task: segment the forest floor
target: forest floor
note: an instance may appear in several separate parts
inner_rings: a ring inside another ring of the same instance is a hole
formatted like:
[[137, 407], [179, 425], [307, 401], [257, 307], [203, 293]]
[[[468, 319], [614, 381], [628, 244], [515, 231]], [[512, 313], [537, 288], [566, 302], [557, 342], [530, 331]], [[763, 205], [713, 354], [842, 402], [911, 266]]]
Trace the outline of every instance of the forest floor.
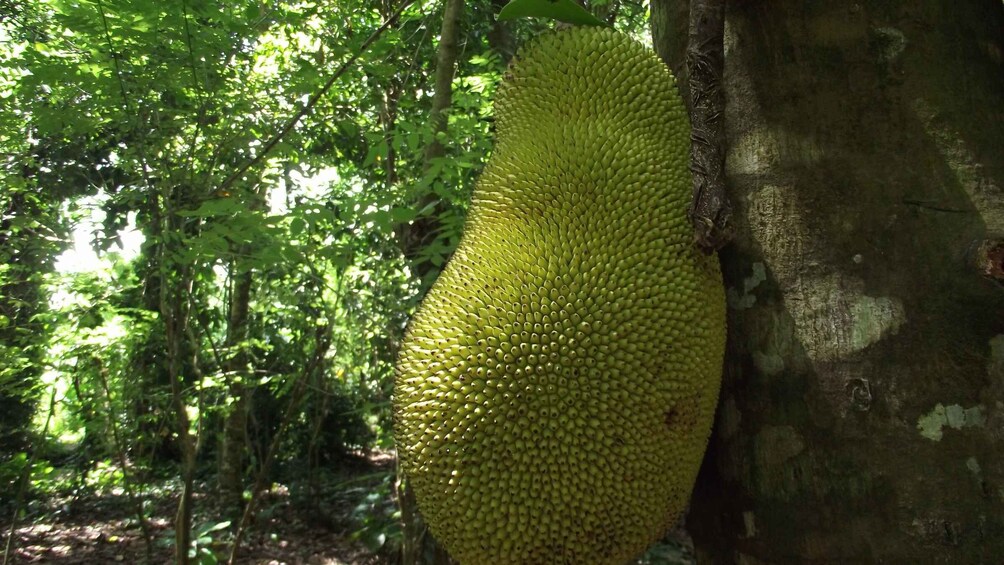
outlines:
[[[391, 460], [382, 454], [346, 461], [339, 470], [324, 480], [323, 494], [306, 504], [294, 498], [287, 487], [275, 485], [259, 500], [257, 524], [244, 535], [235, 563], [247, 564], [369, 565], [388, 562], [385, 556], [371, 549], [360, 540], [360, 532], [379, 542], [380, 529], [391, 530], [389, 523], [374, 522], [372, 514], [387, 514], [378, 507], [388, 504], [383, 487], [393, 469]], [[134, 506], [122, 493], [53, 496], [31, 502], [27, 514], [18, 520], [10, 553], [12, 563], [90, 564], [95, 563], [172, 563], [173, 517], [176, 510], [177, 487], [166, 485], [149, 491], [159, 493], [148, 497], [147, 510], [152, 552], [148, 560], [146, 542], [135, 518]], [[204, 494], [196, 500], [195, 531], [203, 531], [197, 564], [226, 563], [232, 539], [232, 531], [217, 518], [219, 510], [207, 506]], [[0, 522], [0, 552], [6, 543], [10, 525], [8, 512]]]
[[[392, 562], [386, 538], [397, 534], [393, 504], [388, 489], [394, 468], [391, 456], [377, 453], [344, 461], [315, 488], [313, 495], [297, 495], [284, 485], [274, 485], [259, 499], [257, 523], [244, 536], [235, 563], [246, 565], [378, 565]], [[8, 563], [51, 563], [60, 565], [106, 563], [173, 563], [173, 522], [178, 492], [177, 484], [166, 483], [148, 487], [147, 518], [151, 536], [150, 552], [135, 518], [135, 507], [119, 488], [108, 493], [56, 494], [33, 500], [16, 526]], [[227, 562], [233, 536], [232, 529], [218, 518], [221, 509], [212, 507], [207, 495], [196, 496], [195, 529], [199, 554], [195, 562], [204, 565]], [[693, 546], [686, 532], [677, 528], [636, 563], [651, 565], [693, 565]], [[0, 552], [7, 541], [11, 513], [4, 509], [0, 523]], [[196, 492], [209, 493], [208, 485], [200, 485]]]

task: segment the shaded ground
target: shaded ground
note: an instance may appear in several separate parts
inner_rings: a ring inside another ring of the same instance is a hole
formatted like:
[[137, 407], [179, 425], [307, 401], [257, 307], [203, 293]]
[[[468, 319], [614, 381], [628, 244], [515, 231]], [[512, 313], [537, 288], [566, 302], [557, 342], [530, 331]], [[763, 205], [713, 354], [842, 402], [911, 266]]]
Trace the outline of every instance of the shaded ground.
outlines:
[[[386, 536], [396, 534], [389, 484], [393, 468], [389, 455], [376, 455], [342, 463], [338, 471], [316, 481], [312, 491], [291, 492], [284, 485], [273, 485], [258, 501], [258, 522], [245, 534], [235, 562], [245, 565], [305, 564], [310, 565], [374, 565], [392, 562], [387, 551], [380, 551]], [[176, 509], [177, 485], [158, 485], [147, 505], [152, 542], [152, 557], [147, 560], [147, 546], [129, 500], [120, 492], [54, 497], [33, 501], [15, 531], [10, 563], [90, 564], [95, 563], [173, 563], [173, 516]], [[231, 528], [219, 527], [219, 509], [206, 506], [207, 496], [196, 497], [195, 534], [207, 530], [199, 544], [201, 563], [226, 562], [233, 539]], [[677, 528], [636, 563], [640, 565], [692, 565], [694, 561], [691, 540], [684, 530]], [[10, 512], [3, 509], [0, 537], [6, 544]], [[209, 487], [202, 485], [197, 491], [205, 494]]]
[[[368, 565], [387, 562], [361, 541], [357, 532], [367, 533], [367, 525], [376, 539], [380, 534], [382, 506], [388, 503], [381, 488], [392, 469], [386, 456], [349, 462], [341, 471], [318, 482], [314, 493], [292, 493], [285, 487], [276, 484], [260, 499], [258, 522], [244, 537], [236, 562], [243, 564]], [[101, 495], [59, 496], [30, 504], [27, 515], [19, 519], [14, 536], [10, 562], [71, 564], [98, 563], [147, 563], [147, 546], [128, 497], [115, 492]], [[150, 498], [148, 505], [148, 522], [153, 542], [151, 563], [172, 563], [173, 517], [176, 508], [175, 487], [158, 488], [162, 495]], [[202, 563], [214, 563], [210, 552], [222, 562], [226, 562], [233, 534], [226, 526], [206, 533], [200, 545]], [[204, 497], [196, 503], [195, 530], [207, 530], [220, 523], [217, 511], [199, 504]], [[10, 526], [10, 513], [6, 511], [0, 524], [4, 545]]]

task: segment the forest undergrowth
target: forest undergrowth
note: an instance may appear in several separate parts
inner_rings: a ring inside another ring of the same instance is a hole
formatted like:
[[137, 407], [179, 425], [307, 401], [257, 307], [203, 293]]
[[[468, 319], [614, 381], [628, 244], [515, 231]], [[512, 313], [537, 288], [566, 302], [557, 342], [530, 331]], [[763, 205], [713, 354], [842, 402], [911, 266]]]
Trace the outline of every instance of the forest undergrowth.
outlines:
[[[273, 484], [259, 497], [257, 519], [243, 539], [234, 564], [300, 564], [323, 565], [391, 563], [389, 537], [394, 536], [393, 503], [385, 486], [393, 476], [393, 458], [386, 453], [376, 452], [352, 457], [315, 478], [313, 488], [305, 483]], [[131, 502], [120, 487], [103, 484], [82, 484], [72, 476], [76, 471], [68, 467], [50, 471], [52, 487], [26, 503], [16, 526], [8, 563], [50, 563], [63, 564], [172, 562], [174, 532], [172, 526], [179, 488], [177, 479], [168, 477], [152, 481], [146, 488], [145, 506], [153, 550], [148, 559], [146, 543]], [[218, 518], [223, 512], [208, 495], [195, 497], [195, 563], [225, 562], [234, 538], [231, 524]], [[5, 507], [0, 525], [6, 538], [13, 508]], [[212, 492], [212, 484], [200, 484], [200, 492]]]

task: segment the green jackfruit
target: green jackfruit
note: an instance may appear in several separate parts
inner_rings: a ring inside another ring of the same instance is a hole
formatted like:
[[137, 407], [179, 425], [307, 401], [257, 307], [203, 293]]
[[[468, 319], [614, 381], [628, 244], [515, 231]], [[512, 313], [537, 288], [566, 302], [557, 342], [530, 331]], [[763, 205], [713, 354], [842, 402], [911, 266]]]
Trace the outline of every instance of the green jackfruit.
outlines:
[[477, 185], [461, 243], [411, 322], [398, 359], [395, 395], [395, 433], [401, 464], [431, 531], [454, 557], [466, 565], [618, 564], [640, 554], [672, 525], [686, 505], [709, 434], [720, 383], [725, 321], [723, 287], [716, 257], [697, 252], [686, 214], [690, 193], [688, 118], [669, 71], [652, 53], [624, 35], [602, 28], [574, 28], [540, 36], [518, 55], [496, 97], [496, 148]]

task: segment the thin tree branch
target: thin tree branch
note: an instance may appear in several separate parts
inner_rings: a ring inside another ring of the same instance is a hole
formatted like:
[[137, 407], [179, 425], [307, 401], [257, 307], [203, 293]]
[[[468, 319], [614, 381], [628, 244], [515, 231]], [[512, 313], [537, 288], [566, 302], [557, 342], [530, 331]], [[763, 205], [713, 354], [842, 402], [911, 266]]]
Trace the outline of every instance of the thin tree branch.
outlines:
[[[16, 532], [16, 528], [19, 514], [25, 493], [29, 485], [32, 470], [38, 450], [37, 446], [31, 453], [24, 467], [19, 482], [19, 486], [4, 551], [3, 565], [13, 562], [10, 559], [13, 547], [13, 539]], [[56, 401], [56, 388], [54, 384], [51, 388], [48, 412], [41, 436], [43, 440], [47, 437], [49, 428], [54, 412]]]
[[134, 128], [138, 133], [139, 142], [136, 149], [140, 159], [142, 177], [146, 187], [153, 187], [149, 174], [148, 160], [146, 156], [144, 135], [140, 131], [140, 114], [138, 106], [134, 115], [125, 84], [119, 56], [114, 47], [104, 8], [101, 0], [97, 0], [96, 4], [100, 17], [107, 45], [114, 64], [116, 77], [123, 101], [126, 117], [134, 121]]
[[345, 60], [342, 64], [321, 88], [311, 96], [301, 109], [275, 134], [253, 158], [242, 166], [223, 181], [217, 191], [223, 191], [227, 189], [250, 169], [262, 161], [271, 151], [314, 107], [344, 73], [396, 20], [404, 10], [417, 0], [404, 0], [393, 14], [363, 42], [358, 51]]
[[317, 329], [314, 354], [299, 376], [292, 392], [282, 420], [278, 429], [272, 439], [261, 466], [257, 474], [254, 485], [251, 491], [251, 497], [245, 507], [236, 531], [227, 562], [230, 565], [234, 563], [243, 535], [252, 516], [261, 490], [270, 471], [281, 440], [292, 421], [299, 414], [298, 409], [306, 388], [308, 377], [320, 368], [326, 354], [331, 344], [331, 327], [327, 325]]
[[193, 133], [191, 142], [188, 153], [188, 161], [189, 183], [193, 184], [195, 175], [194, 158], [199, 139], [205, 119], [205, 112], [207, 107], [204, 90], [198, 80], [192, 35], [190, 28], [188, 11], [187, 6], [187, 0], [182, 0], [182, 6], [184, 30], [189, 58], [189, 64], [192, 76], [193, 83], [199, 100], [199, 106], [196, 118], [195, 129]]
[[107, 370], [100, 358], [95, 357], [96, 367], [105, 399], [107, 422], [111, 432], [115, 448], [115, 454], [119, 462], [122, 474], [122, 481], [126, 496], [133, 505], [145, 543], [147, 562], [152, 562], [153, 542], [150, 526], [143, 509], [143, 500], [142, 496], [143, 486], [141, 482], [138, 486], [139, 493], [136, 492], [134, 481], [135, 477], [130, 468], [126, 454], [126, 447], [122, 439], [115, 417], [115, 412], [112, 402], [112, 398], [107, 377]]
[[127, 117], [131, 115], [132, 111], [123, 78], [118, 53], [115, 51], [107, 21], [107, 17], [104, 10], [101, 0], [97, 0], [96, 5], [98, 9], [107, 45], [115, 67], [116, 76], [125, 108]]
[[710, 253], [724, 246], [732, 237], [730, 223], [731, 205], [726, 193], [724, 165], [724, 124], [723, 120], [725, 100], [721, 85], [724, 68], [724, 16], [725, 0], [692, 0], [690, 4], [690, 21], [687, 63], [689, 78], [691, 125], [691, 169], [693, 181], [692, 203], [687, 215], [694, 227], [696, 244], [705, 252]]

